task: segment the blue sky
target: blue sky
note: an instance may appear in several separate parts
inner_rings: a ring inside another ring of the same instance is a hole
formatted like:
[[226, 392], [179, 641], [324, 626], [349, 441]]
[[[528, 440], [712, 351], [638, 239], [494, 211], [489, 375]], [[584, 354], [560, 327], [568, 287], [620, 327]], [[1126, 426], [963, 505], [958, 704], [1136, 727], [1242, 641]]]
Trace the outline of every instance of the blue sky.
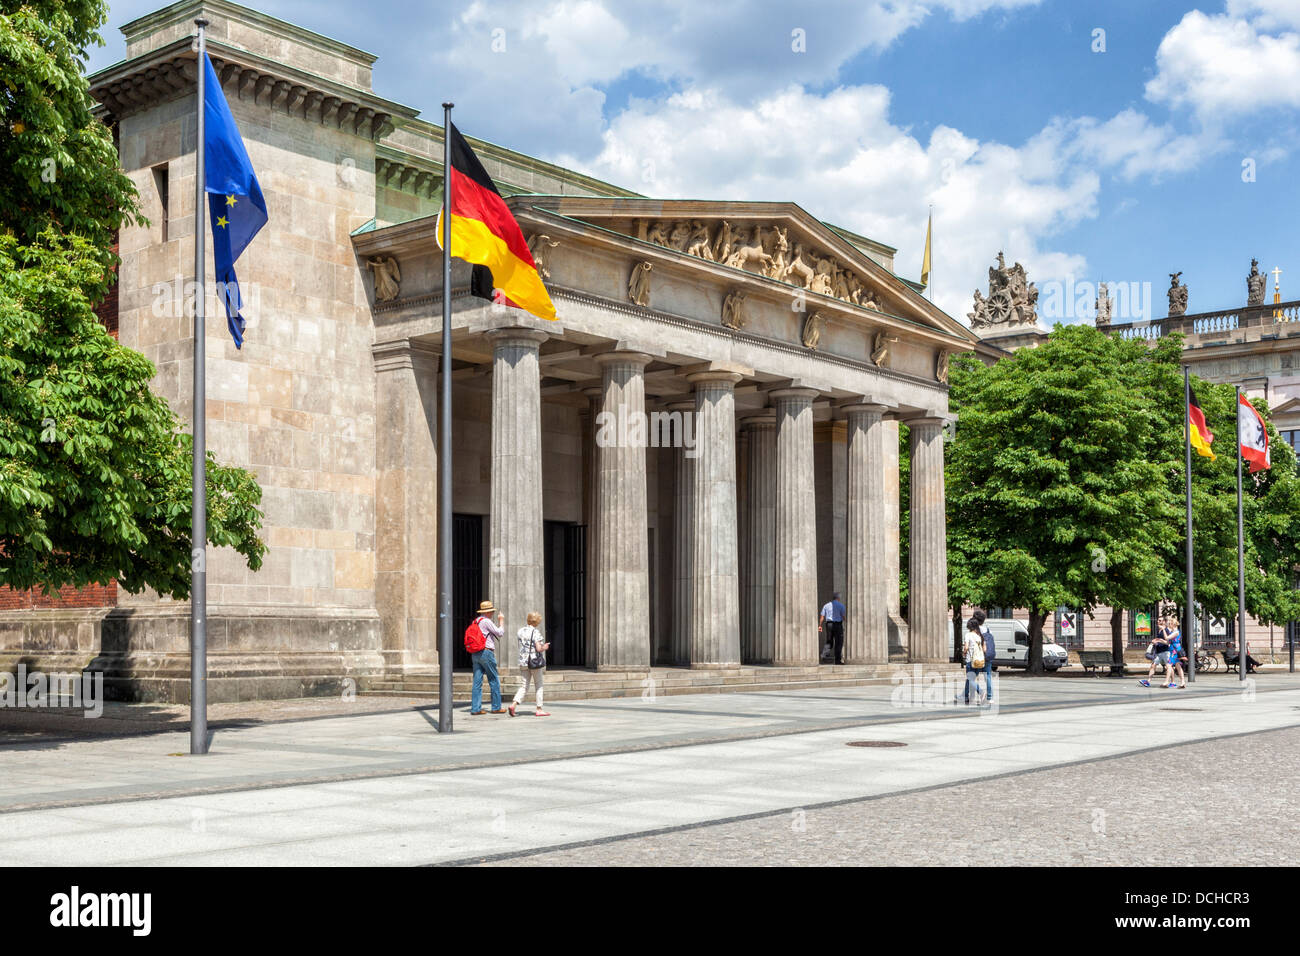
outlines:
[[[339, 0], [267, 0], [256, 8], [376, 53], [375, 91], [438, 117], [437, 103], [452, 96], [463, 131], [656, 196], [799, 201], [809, 212], [898, 247], [897, 271], [917, 278], [928, 208], [935, 205], [935, 302], [963, 319], [999, 248], [1043, 288], [1066, 279], [1152, 284], [1151, 318], [1164, 315], [1168, 274], [1179, 269], [1190, 288], [1190, 312], [1229, 308], [1245, 302], [1244, 276], [1254, 255], [1266, 271], [1281, 266], [1283, 299], [1300, 298], [1294, 190], [1300, 85], [1300, 0], [1215, 0], [1203, 3], [1040, 0], [826, 0], [806, 9], [784, 1], [463, 0], [412, 7], [392, 0], [356, 4]], [[111, 4], [106, 48], [92, 54], [92, 70], [123, 57], [119, 25], [163, 4], [124, 0]], [[1104, 30], [1105, 52], [1094, 51], [1096, 29]], [[1242, 181], [1245, 161], [1253, 164], [1254, 182]]]

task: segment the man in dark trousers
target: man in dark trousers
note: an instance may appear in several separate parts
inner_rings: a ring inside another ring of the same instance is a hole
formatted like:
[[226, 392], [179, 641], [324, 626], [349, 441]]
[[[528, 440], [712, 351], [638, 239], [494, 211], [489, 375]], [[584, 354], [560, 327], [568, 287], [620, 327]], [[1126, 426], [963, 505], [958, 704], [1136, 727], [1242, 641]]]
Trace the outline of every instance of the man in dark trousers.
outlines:
[[827, 647], [833, 650], [833, 659], [835, 664], [840, 665], [844, 664], [843, 657], [845, 607], [840, 600], [840, 592], [833, 592], [831, 601], [827, 602], [821, 610], [819, 620], [819, 633], [825, 633]]

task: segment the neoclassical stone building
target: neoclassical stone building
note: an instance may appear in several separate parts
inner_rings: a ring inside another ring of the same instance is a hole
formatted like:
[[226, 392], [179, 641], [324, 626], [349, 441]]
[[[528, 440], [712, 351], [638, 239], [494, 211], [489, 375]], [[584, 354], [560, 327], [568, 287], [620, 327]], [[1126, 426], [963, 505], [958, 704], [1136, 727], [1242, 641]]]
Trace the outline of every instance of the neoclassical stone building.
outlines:
[[[254, 470], [264, 491], [266, 565], [252, 574], [235, 553], [212, 553], [208, 572], [211, 700], [333, 692], [346, 678], [399, 680], [435, 672], [439, 334], [444, 291], [453, 297], [455, 633], [485, 596], [504, 610], [510, 636], [530, 609], [543, 612], [554, 665], [636, 675], [654, 666], [730, 671], [745, 665], [806, 668], [818, 663], [817, 609], [837, 589], [849, 607], [846, 659], [864, 676], [894, 660], [941, 661], [949, 656], [943, 475], [947, 358], [977, 339], [893, 272], [892, 248], [819, 221], [792, 203], [656, 200], [484, 143], [473, 143], [528, 236], [559, 312], [553, 324], [470, 295], [470, 267], [456, 261], [450, 290], [443, 290], [434, 226], [441, 199], [441, 130], [371, 90], [372, 55], [221, 0], [187, 0], [125, 25], [128, 59], [90, 78], [152, 225], [123, 230], [117, 299], [120, 340], [157, 363], [157, 390], [189, 417], [192, 342], [184, 295], [194, 231], [194, 17], [209, 19], [209, 50], [266, 195], [271, 220], [239, 264], [250, 324], [240, 352], [217, 321], [208, 328], [208, 444], [219, 459]], [[103, 669], [117, 693], [142, 699], [187, 699], [188, 605], [121, 592], [114, 607], [0, 612], [0, 649], [42, 662]], [[910, 426], [910, 597], [904, 613], [899, 601], [899, 422]]]

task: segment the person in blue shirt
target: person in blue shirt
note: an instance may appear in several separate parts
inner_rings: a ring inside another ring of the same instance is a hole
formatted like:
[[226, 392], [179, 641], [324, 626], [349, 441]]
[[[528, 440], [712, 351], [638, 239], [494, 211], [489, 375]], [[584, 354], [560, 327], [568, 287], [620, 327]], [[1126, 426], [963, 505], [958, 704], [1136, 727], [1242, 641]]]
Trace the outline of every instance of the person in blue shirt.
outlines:
[[1168, 654], [1167, 681], [1166, 688], [1175, 688], [1174, 677], [1176, 673], [1180, 683], [1176, 685], [1181, 689], [1186, 689], [1186, 676], [1181, 662], [1185, 658], [1180, 631], [1172, 618], [1166, 618], [1165, 633], [1169, 642]]
[[844, 622], [845, 618], [845, 606], [840, 600], [840, 592], [834, 592], [830, 601], [825, 604], [821, 610], [819, 620], [819, 633], [825, 633], [827, 648], [833, 650], [834, 664], [843, 665]]

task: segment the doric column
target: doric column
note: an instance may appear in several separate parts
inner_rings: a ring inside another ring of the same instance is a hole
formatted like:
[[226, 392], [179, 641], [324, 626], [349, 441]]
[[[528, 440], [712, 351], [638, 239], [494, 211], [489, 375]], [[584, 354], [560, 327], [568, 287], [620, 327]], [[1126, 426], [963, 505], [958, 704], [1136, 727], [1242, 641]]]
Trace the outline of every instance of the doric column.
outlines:
[[598, 671], [650, 667], [648, 535], [646, 467], [647, 422], [645, 414], [644, 369], [650, 357], [640, 352], [616, 351], [595, 356], [602, 369], [602, 408], [596, 420], [596, 506], [598, 513], [596, 552], [596, 631]]
[[505, 635], [496, 655], [501, 668], [517, 667], [516, 634], [530, 611], [544, 609], [544, 555], [540, 410], [539, 346], [547, 334], [530, 329], [506, 328], [486, 333], [493, 345], [491, 507], [488, 564], [489, 597], [505, 616]]
[[776, 472], [774, 613], [774, 663], [779, 666], [813, 665], [820, 659], [817, 626], [818, 608], [816, 590], [817, 557], [812, 401], [817, 393], [813, 389], [791, 388], [770, 393], [776, 412]]
[[910, 494], [910, 525], [909, 630], [910, 657], [914, 661], [945, 661], [949, 659], [950, 634], [948, 622], [943, 419], [937, 416], [906, 420], [910, 430], [911, 479]]
[[774, 633], [775, 609], [774, 599], [777, 455], [775, 413], [770, 409], [746, 421], [746, 430], [749, 436], [748, 503], [747, 565], [748, 573], [745, 591], [741, 596], [749, 608], [745, 618], [750, 632], [744, 636], [743, 656], [744, 663], [771, 664], [775, 656]]
[[736, 372], [704, 371], [687, 376], [695, 388], [695, 435], [698, 457], [694, 462], [693, 524], [691, 666], [699, 668], [737, 667], [740, 663], [734, 395], [734, 385], [742, 377]]
[[886, 535], [885, 450], [886, 428], [881, 416], [886, 406], [875, 404], [847, 406], [848, 511], [846, 663], [887, 663], [889, 657]]
[[[691, 422], [690, 436], [693, 440], [691, 449], [686, 447], [684, 440], [678, 441], [673, 453], [675, 469], [674, 500], [672, 656], [674, 665], [689, 666], [691, 655], [691, 636], [693, 624], [693, 605], [692, 601], [694, 586], [692, 568], [695, 539], [694, 532], [694, 473], [699, 439]], [[683, 430], [695, 414], [695, 402], [671, 404], [668, 408], [669, 412], [682, 417]]]
[[599, 511], [596, 498], [597, 478], [597, 419], [603, 407], [603, 390], [599, 388], [585, 388], [582, 393], [589, 399], [588, 411], [583, 417], [584, 468], [584, 520], [585, 526], [584, 601], [584, 662], [587, 667], [595, 667], [597, 659], [596, 632], [597, 605], [596, 586], [597, 575], [596, 544], [598, 539]]

